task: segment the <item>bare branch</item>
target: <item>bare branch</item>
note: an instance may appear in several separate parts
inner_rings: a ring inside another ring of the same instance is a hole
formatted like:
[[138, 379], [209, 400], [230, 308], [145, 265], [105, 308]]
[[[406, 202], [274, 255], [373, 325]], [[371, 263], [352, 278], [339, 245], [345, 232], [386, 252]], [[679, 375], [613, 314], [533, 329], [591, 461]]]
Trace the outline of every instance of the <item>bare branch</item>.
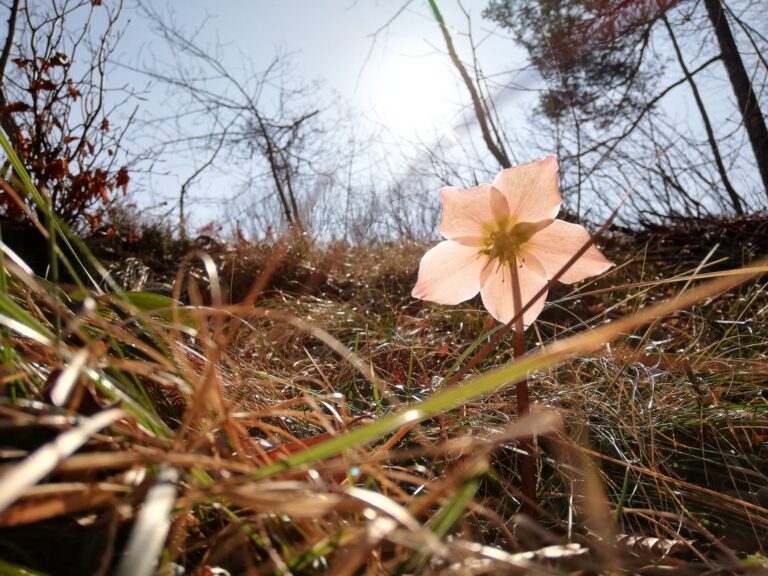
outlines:
[[471, 97], [474, 113], [480, 127], [483, 139], [488, 149], [502, 168], [510, 167], [511, 163], [502, 142], [494, 138], [492, 134], [485, 108], [472, 79], [460, 59], [455, 49], [452, 39], [445, 22], [435, 0], [429, 0], [429, 4], [433, 14], [440, 27], [451, 60], [458, 71]]

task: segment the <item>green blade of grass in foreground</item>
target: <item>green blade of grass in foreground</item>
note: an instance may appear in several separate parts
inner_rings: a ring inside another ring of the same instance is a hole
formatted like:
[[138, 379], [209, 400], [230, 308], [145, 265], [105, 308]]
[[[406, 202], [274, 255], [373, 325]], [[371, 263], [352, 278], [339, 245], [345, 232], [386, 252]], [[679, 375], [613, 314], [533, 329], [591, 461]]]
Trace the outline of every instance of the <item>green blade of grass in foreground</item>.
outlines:
[[0, 559], [0, 573], [4, 576], [47, 576], [45, 573], [29, 569], [25, 567], [19, 566], [10, 562]]
[[624, 333], [710, 297], [717, 295], [768, 271], [765, 261], [760, 261], [757, 265], [724, 272], [723, 276], [640, 312], [635, 315], [603, 326], [552, 344], [508, 364], [487, 372], [458, 386], [440, 392], [428, 399], [381, 418], [374, 422], [315, 445], [286, 457], [282, 460], [257, 469], [253, 476], [257, 479], [262, 479], [287, 471], [303, 467], [337, 455], [349, 449], [370, 443], [406, 425], [412, 425], [481, 397], [525, 378], [532, 371], [549, 369], [572, 355], [590, 353]]
[[433, 533], [440, 538], [446, 536], [458, 522], [473, 499], [480, 485], [480, 480], [486, 473], [488, 469], [488, 460], [484, 458], [475, 462], [466, 477], [452, 494], [449, 499], [430, 520], [429, 526]]
[[[53, 213], [50, 204], [36, 188], [20, 160], [13, 149], [4, 131], [0, 128], [0, 146], [10, 161], [15, 175], [24, 189], [24, 193], [30, 197], [38, 210], [42, 212], [49, 221], [49, 228], [52, 227], [56, 234], [56, 238], [60, 238], [68, 247], [71, 255], [76, 259], [83, 274], [88, 277], [94, 289], [99, 290], [98, 284], [90, 275], [86, 267], [80, 260], [78, 254], [71, 244], [77, 245], [78, 249], [89, 261], [99, 273], [106, 275], [106, 271], [85, 246], [83, 242]], [[53, 248], [56, 258], [62, 262], [79, 288], [84, 289], [84, 285], [79, 274], [75, 270], [69, 259], [59, 247], [57, 242], [53, 242]], [[119, 289], [113, 281], [114, 288]]]
[[[8, 297], [8, 281], [5, 260], [5, 253], [0, 249], [0, 296], [4, 298]], [[9, 346], [3, 346], [0, 350], [0, 358], [6, 373], [10, 374], [13, 355], [13, 349]], [[4, 341], [8, 341], [10, 337], [10, 332], [5, 326], [0, 331], [0, 336]], [[0, 230], [0, 245], [2, 245], [2, 230]]]
[[[171, 317], [167, 310], [177, 308], [175, 301], [162, 296], [139, 293], [129, 296], [117, 285], [104, 267], [66, 223], [59, 219], [48, 200], [38, 191], [12, 147], [5, 133], [0, 127], [0, 146], [10, 161], [14, 174], [27, 196], [47, 220], [49, 239], [61, 241], [67, 248], [67, 255], [54, 240], [51, 250], [55, 252], [56, 258], [66, 267], [77, 287], [76, 293], [82, 301], [90, 291], [86, 289], [84, 279], [88, 281], [97, 298], [104, 298], [104, 293], [84, 262], [97, 272], [108, 285], [115, 300], [120, 302], [129, 314], [139, 318], [150, 309], [162, 308], [166, 310], [165, 317]], [[126, 403], [129, 411], [143, 424], [155, 432], [166, 437], [170, 436], [170, 431], [147, 401], [148, 397], [139, 379], [130, 372], [118, 374], [109, 379], [103, 371], [97, 370], [88, 376], [100, 387], [107, 385], [102, 390]], [[3, 330], [9, 329], [46, 345], [56, 342], [60, 330], [58, 315], [50, 327], [43, 325], [8, 295], [8, 270], [3, 264], [0, 282], [0, 321]], [[67, 300], [71, 298], [56, 283], [36, 278], [24, 264], [22, 272], [27, 282], [35, 282], [47, 288], [49, 296], [63, 309], [67, 308]], [[124, 359], [124, 352], [120, 342], [108, 335], [110, 345], [120, 357]], [[147, 335], [159, 343], [153, 328], [148, 322], [141, 322], [141, 327]], [[173, 362], [173, 354], [159, 346], [161, 352]], [[79, 274], [71, 263], [70, 257], [79, 265]], [[189, 317], [184, 315], [181, 323], [189, 323]], [[131, 392], [131, 387], [141, 393], [135, 394]], [[8, 360], [6, 353], [2, 358]]]
[[[65, 347], [57, 347], [53, 333], [48, 330], [27, 312], [4, 294], [0, 294], [0, 325], [5, 330], [12, 331], [46, 346], [56, 347], [59, 353], [65, 361], [71, 361], [74, 355], [72, 351]], [[122, 389], [120, 385], [102, 371], [94, 368], [84, 368], [83, 373], [89, 377], [100, 389], [112, 399], [121, 401], [129, 412], [143, 425], [155, 433], [164, 437], [169, 437], [173, 434], [164, 422], [155, 413]]]

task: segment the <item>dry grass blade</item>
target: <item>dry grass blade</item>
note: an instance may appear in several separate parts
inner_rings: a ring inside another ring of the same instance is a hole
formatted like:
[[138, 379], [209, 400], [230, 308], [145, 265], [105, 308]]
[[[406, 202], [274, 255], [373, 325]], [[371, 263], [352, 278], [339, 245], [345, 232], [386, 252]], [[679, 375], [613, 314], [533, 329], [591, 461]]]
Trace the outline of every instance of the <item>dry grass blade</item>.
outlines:
[[32, 275], [33, 273], [32, 269], [10, 248], [0, 239], [0, 251], [5, 258], [9, 260], [2, 263], [6, 266], [10, 265], [11, 263], [19, 268], [28, 275]]
[[620, 334], [631, 331], [656, 319], [665, 317], [679, 310], [684, 309], [696, 303], [723, 293], [733, 288], [765, 273], [767, 269], [765, 260], [753, 265], [720, 273], [717, 278], [711, 281], [661, 303], [650, 307], [633, 316], [616, 321], [596, 329], [556, 343], [543, 350], [538, 354], [557, 354], [562, 353], [571, 354], [586, 353], [614, 339]]
[[118, 409], [111, 409], [99, 413], [92, 417], [84, 420], [76, 427], [59, 435], [56, 439], [40, 448], [22, 462], [10, 468], [0, 479], [0, 512], [3, 511], [29, 488], [43, 478], [61, 462], [86, 442], [92, 435], [126, 415], [125, 411]]
[[176, 483], [178, 479], [178, 473], [175, 468], [168, 466], [162, 466], [157, 476], [156, 482], [149, 491], [143, 505], [130, 537], [125, 554], [116, 572], [116, 576], [148, 576], [154, 573], [171, 524], [172, 517], [171, 513], [176, 499]]
[[454, 547], [468, 556], [461, 561], [453, 564], [439, 573], [460, 576], [471, 574], [507, 574], [561, 576], [564, 572], [553, 567], [546, 566], [548, 564], [556, 566], [561, 563], [570, 559], [589, 556], [589, 549], [579, 544], [575, 543], [552, 545], [536, 550], [515, 553], [511, 553], [492, 547], [471, 542], [457, 541]]
[[315, 325], [290, 314], [267, 309], [250, 309], [239, 305], [234, 308], [234, 312], [246, 315], [250, 314], [268, 319], [274, 319], [288, 323], [318, 339], [348, 362], [376, 387], [380, 389], [381, 397], [394, 405], [399, 406], [397, 398], [391, 391], [390, 386], [377, 375], [372, 365], [363, 361], [359, 356], [350, 350], [336, 338], [326, 331]]
[[406, 528], [417, 533], [421, 533], [425, 540], [424, 544], [428, 545], [432, 550], [441, 550], [442, 544], [432, 534], [422, 528], [418, 521], [406, 510], [390, 499], [378, 493], [353, 486], [348, 488], [345, 492], [347, 495], [360, 501], [387, 514]]
[[686, 549], [686, 542], [676, 539], [652, 537], [640, 537], [623, 534], [617, 535], [617, 544], [646, 553], [655, 558], [660, 559], [673, 553]]
[[14, 319], [0, 313], [0, 325], [2, 325], [22, 336], [44, 345], [53, 345], [53, 340], [46, 334], [29, 326], [23, 322]]
[[278, 481], [270, 482], [249, 483], [235, 486], [224, 486], [216, 493], [223, 497], [226, 501], [243, 508], [260, 513], [285, 514], [297, 519], [318, 518], [331, 512], [341, 504], [343, 499], [341, 495], [329, 493], [323, 493], [304, 483], [296, 481]]
[[87, 362], [89, 353], [88, 349], [82, 349], [75, 354], [70, 362], [61, 373], [54, 384], [50, 395], [52, 403], [57, 406], [65, 406], [77, 382], [83, 368]]
[[49, 485], [38, 485], [25, 492], [24, 496], [13, 505], [0, 515], [0, 527], [18, 526], [56, 517], [84, 511], [92, 511], [114, 505], [117, 496], [125, 493], [130, 489], [122, 485], [118, 485], [102, 483], [95, 484], [75, 483], [61, 483]]

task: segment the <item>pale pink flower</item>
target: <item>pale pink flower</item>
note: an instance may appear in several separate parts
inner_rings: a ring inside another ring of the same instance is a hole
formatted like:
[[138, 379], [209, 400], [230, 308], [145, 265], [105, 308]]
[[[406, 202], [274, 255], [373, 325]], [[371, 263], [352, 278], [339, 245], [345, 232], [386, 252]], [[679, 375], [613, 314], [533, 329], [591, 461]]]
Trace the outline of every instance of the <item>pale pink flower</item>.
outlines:
[[[412, 296], [441, 304], [454, 305], [472, 298], [480, 291], [484, 306], [494, 318], [506, 324], [515, 316], [512, 282], [514, 273], [518, 277], [522, 304], [531, 300], [589, 239], [589, 234], [582, 226], [555, 219], [562, 202], [557, 183], [558, 164], [555, 157], [551, 157], [499, 172], [492, 185], [484, 184], [465, 190], [446, 186], [439, 191], [442, 205], [441, 233], [446, 239], [428, 251], [421, 260], [417, 282], [412, 292]], [[596, 247], [592, 246], [558, 279], [563, 283], [573, 283], [603, 272], [613, 265]], [[546, 296], [546, 292], [524, 313], [523, 322], [527, 328], [542, 311]]]

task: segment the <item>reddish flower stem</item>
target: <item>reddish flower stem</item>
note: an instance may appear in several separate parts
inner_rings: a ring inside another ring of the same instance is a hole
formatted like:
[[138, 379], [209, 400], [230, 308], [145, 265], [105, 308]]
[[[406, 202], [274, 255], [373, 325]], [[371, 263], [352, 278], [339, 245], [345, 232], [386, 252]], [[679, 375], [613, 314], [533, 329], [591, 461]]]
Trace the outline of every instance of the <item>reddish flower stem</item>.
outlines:
[[[531, 516], [535, 516], [537, 511], [536, 482], [536, 474], [533, 453], [536, 444], [533, 435], [519, 438], [519, 447], [526, 454], [519, 454], [519, 465], [518, 469], [521, 477], [522, 493], [523, 498], [522, 507], [522, 512]], [[513, 301], [514, 310], [517, 317], [515, 323], [512, 340], [514, 357], [518, 360], [525, 354], [523, 314], [518, 313], [522, 310], [523, 305], [517, 269], [518, 264], [515, 258], [510, 264], [511, 270]], [[527, 377], [516, 384], [516, 394], [518, 413], [518, 418], [522, 418], [530, 412], [530, 400], [528, 382]]]

